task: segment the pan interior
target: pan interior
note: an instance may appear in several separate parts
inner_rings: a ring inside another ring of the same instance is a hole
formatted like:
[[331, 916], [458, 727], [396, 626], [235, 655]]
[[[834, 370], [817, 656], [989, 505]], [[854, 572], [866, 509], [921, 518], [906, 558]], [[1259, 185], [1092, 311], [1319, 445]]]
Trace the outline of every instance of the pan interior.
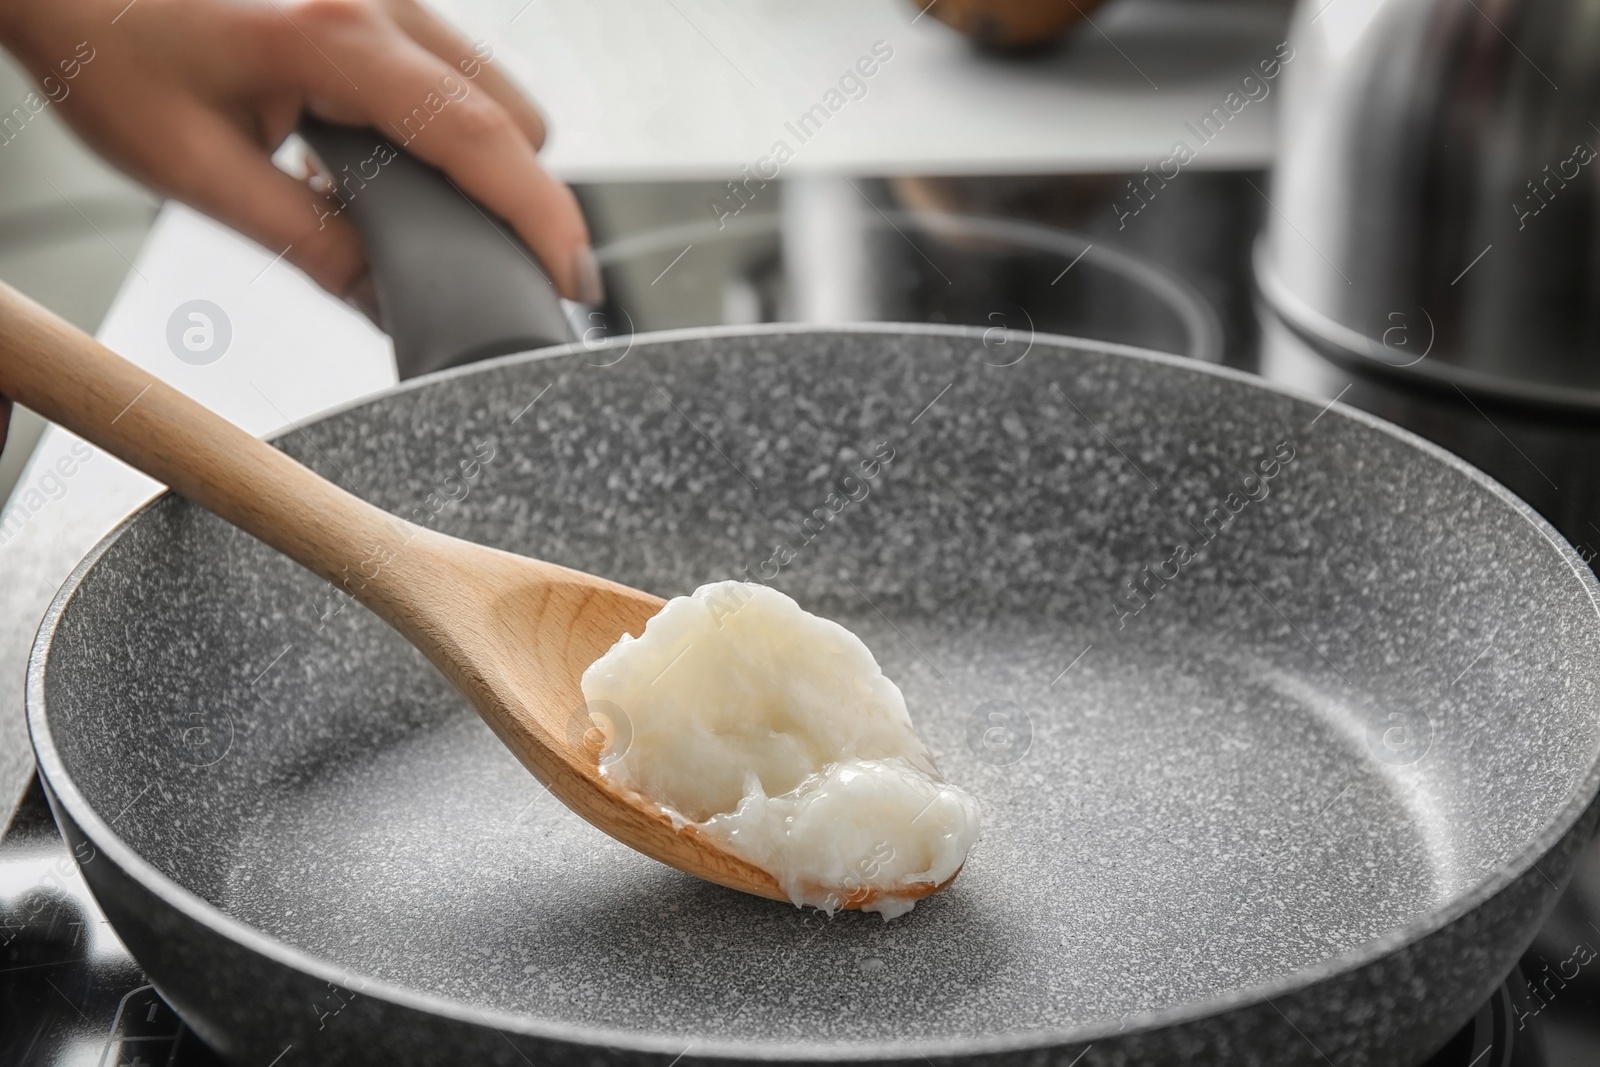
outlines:
[[1466, 891], [1523, 849], [1585, 784], [1597, 752], [1595, 607], [1571, 552], [1482, 480], [1367, 422], [1182, 364], [1038, 340], [1019, 363], [960, 333], [820, 332], [652, 341], [631, 349], [497, 363], [335, 415], [281, 441], [309, 465], [404, 516], [670, 595], [716, 579], [777, 572], [771, 583], [860, 633], [898, 684], [945, 773], [983, 800], [983, 833], [957, 883], [900, 920], [804, 912], [704, 884], [629, 852], [569, 814], [531, 779], [423, 659], [362, 610], [244, 535], [179, 500], [163, 500], [130, 524], [85, 576], [52, 635], [44, 687], [51, 737], [85, 801], [154, 867], [233, 917], [362, 977], [536, 1020], [655, 1036], [819, 1047], [1060, 1028], [1151, 1012], [1296, 972], [1379, 936]]

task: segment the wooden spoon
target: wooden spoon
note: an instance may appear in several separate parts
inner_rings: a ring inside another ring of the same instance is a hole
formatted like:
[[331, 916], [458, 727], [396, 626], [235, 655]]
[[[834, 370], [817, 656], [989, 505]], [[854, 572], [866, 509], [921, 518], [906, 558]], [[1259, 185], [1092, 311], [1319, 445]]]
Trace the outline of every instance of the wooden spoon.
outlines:
[[[659, 861], [730, 888], [778, 900], [788, 900], [771, 874], [730, 853], [691, 824], [679, 830], [656, 804], [610, 783], [598, 770], [598, 745], [568, 726], [586, 705], [580, 686], [581, 673], [625, 633], [638, 635], [665, 603], [659, 597], [591, 575], [453, 538], [403, 521], [345, 491], [168, 386], [5, 285], [0, 284], [0, 394], [22, 404], [165, 484], [346, 591], [418, 647], [464, 694], [500, 739], [559, 800], [606, 834]], [[843, 902], [847, 908], [869, 903], [877, 894], [859, 889]], [[906, 888], [895, 895], [918, 898], [943, 887], [927, 884]]]

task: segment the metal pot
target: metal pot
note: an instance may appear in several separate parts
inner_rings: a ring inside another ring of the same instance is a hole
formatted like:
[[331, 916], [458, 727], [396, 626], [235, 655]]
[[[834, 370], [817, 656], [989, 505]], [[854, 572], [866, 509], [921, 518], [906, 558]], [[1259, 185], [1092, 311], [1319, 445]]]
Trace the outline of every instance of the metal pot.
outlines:
[[1570, 0], [1481, 4], [1468, 0], [1335, 0], [1302, 7], [1291, 28], [1295, 60], [1285, 71], [1280, 156], [1269, 192], [1273, 210], [1256, 252], [1256, 277], [1267, 314], [1261, 369], [1269, 376], [1335, 395], [1406, 425], [1465, 457], [1506, 483], [1575, 541], [1600, 543], [1600, 497], [1589, 491], [1600, 454], [1600, 361], [1593, 357], [1600, 330], [1600, 244], [1596, 240], [1600, 130], [1600, 8]]

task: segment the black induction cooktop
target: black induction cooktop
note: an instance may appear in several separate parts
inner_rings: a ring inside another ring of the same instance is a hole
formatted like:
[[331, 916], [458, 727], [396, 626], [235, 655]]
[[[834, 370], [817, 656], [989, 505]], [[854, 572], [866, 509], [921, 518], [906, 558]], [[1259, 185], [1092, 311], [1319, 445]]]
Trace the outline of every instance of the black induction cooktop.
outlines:
[[[40, 786], [33, 782], [0, 842], [0, 1065], [7, 1067], [212, 1067], [222, 1062], [188, 1029], [145, 978], [100, 913], [78, 875], [74, 858], [56, 831]], [[1510, 975], [1427, 1067], [1594, 1067], [1600, 1057], [1600, 841], [1587, 851], [1574, 879], [1541, 932]], [[263, 1049], [255, 1061], [263, 1067], [290, 1067], [291, 1049]], [[325, 1005], [307, 1004], [307, 1012], [324, 1012]]]

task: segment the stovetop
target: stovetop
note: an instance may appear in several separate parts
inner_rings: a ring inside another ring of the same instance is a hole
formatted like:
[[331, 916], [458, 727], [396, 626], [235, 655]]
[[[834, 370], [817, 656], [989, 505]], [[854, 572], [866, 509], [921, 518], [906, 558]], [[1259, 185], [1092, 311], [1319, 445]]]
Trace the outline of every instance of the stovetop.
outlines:
[[[57, 832], [37, 780], [30, 787], [0, 843], [0, 1063], [9, 1067], [216, 1067], [222, 1062], [189, 1030], [146, 979], [100, 913], [77, 872], [76, 862]], [[1600, 938], [1600, 843], [1590, 846], [1571, 884], [1515, 970], [1427, 1067], [1590, 1067], [1600, 1061], [1600, 965], [1595, 964]]]

